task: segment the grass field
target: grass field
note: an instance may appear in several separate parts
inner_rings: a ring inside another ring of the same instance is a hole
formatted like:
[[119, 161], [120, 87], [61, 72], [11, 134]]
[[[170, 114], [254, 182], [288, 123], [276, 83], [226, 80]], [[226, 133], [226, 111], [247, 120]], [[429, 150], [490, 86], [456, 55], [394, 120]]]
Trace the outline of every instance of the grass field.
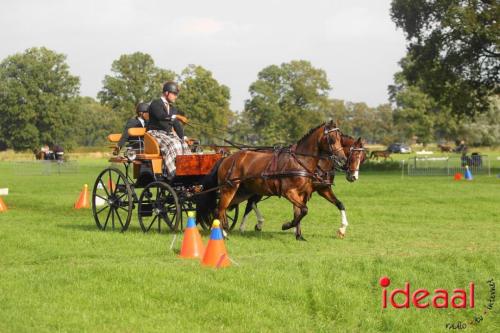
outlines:
[[[500, 278], [500, 177], [477, 176], [472, 182], [457, 182], [445, 177], [400, 177], [399, 173], [361, 173], [360, 181], [350, 184], [339, 177], [335, 191], [347, 208], [350, 225], [345, 240], [335, 239], [334, 234], [340, 223], [340, 216], [336, 208], [315, 195], [309, 205], [309, 214], [303, 221], [303, 233], [308, 242], [296, 242], [292, 232], [281, 232], [281, 224], [291, 218], [292, 208], [285, 200], [271, 199], [259, 204], [266, 220], [263, 233], [253, 232], [254, 216], [246, 233], [233, 232], [226, 244], [230, 256], [239, 264], [223, 270], [201, 268], [198, 262], [178, 259], [176, 254], [181, 244], [179, 235], [171, 251], [172, 234], [141, 233], [135, 215], [127, 233], [97, 231], [90, 210], [73, 210], [72, 206], [84, 183], [92, 184], [96, 176], [108, 163], [103, 160], [81, 160], [77, 174], [45, 175], [19, 170], [16, 163], [0, 161], [0, 188], [9, 187], [9, 195], [3, 198], [11, 210], [0, 214], [0, 332], [198, 332], [280, 331], [285, 332], [444, 332], [448, 323], [467, 323], [467, 328], [459, 331], [500, 332], [500, 302], [495, 303], [492, 311], [483, 312], [490, 296], [487, 280], [493, 278], [498, 285]], [[407, 309], [381, 308], [382, 289], [378, 279], [386, 275], [393, 281], [388, 289], [403, 288], [405, 282], [411, 282], [411, 289], [464, 288], [473, 280], [476, 287], [474, 309]], [[484, 318], [479, 324], [470, 325], [470, 321], [480, 314]]]

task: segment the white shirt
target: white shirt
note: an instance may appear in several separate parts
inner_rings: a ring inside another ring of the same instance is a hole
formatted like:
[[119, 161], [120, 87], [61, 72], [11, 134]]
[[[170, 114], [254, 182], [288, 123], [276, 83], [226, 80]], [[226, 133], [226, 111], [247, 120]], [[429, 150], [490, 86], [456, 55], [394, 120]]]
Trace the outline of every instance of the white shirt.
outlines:
[[141, 122], [142, 127], [145, 127], [145, 120], [141, 117], [136, 118]]
[[166, 107], [167, 111], [167, 114], [170, 115], [170, 105], [164, 96], [161, 96], [161, 99]]

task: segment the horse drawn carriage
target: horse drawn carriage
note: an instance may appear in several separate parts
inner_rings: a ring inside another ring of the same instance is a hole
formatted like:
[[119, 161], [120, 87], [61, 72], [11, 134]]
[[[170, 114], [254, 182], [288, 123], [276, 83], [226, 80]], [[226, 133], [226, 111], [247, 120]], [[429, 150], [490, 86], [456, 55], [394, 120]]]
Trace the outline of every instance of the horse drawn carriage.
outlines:
[[[197, 153], [190, 155], [177, 155], [176, 160], [176, 176], [171, 179], [165, 176], [163, 172], [163, 162], [158, 143], [144, 128], [131, 128], [128, 133], [130, 137], [135, 139], [131, 140], [124, 156], [111, 157], [110, 162], [123, 165], [123, 169], [113, 166], [104, 169], [98, 176], [94, 184], [92, 194], [92, 210], [97, 227], [102, 230], [111, 229], [127, 230], [131, 221], [134, 209], [137, 208], [137, 215], [141, 229], [145, 232], [156, 229], [160, 232], [164, 229], [173, 231], [182, 230], [184, 221], [187, 217], [187, 212], [196, 210], [196, 195], [203, 192], [202, 180], [223, 155], [216, 153]], [[232, 228], [236, 224], [238, 217], [238, 206], [226, 214]], [[107, 139], [112, 143], [118, 142], [121, 134], [110, 134]], [[211, 227], [202, 222], [202, 227], [207, 228]]]
[[[142, 128], [129, 129], [128, 136], [138, 138], [135, 147], [126, 152], [126, 156], [112, 158], [111, 162], [122, 163], [125, 169], [124, 173], [116, 167], [108, 167], [100, 173], [93, 187], [92, 200], [93, 214], [98, 228], [104, 230], [110, 225], [114, 230], [117, 225], [123, 232], [129, 227], [133, 209], [137, 206], [139, 223], [144, 233], [157, 226], [159, 233], [163, 225], [174, 231], [183, 228], [183, 214], [196, 210], [199, 222], [205, 228], [209, 228], [213, 218], [218, 218], [225, 230], [234, 228], [238, 218], [238, 204], [247, 202], [246, 215], [249, 208], [265, 196], [277, 196], [286, 198], [293, 206], [293, 220], [282, 225], [283, 230], [294, 228], [296, 239], [303, 240], [300, 222], [307, 213], [307, 204], [313, 192], [317, 192], [341, 211], [341, 226], [336, 234], [344, 238], [347, 222], [344, 206], [335, 196], [331, 188], [335, 170], [346, 172], [346, 179], [351, 182], [358, 178], [359, 168], [366, 156], [361, 138], [355, 139], [342, 133], [332, 120], [313, 128], [294, 144], [286, 147], [241, 147], [239, 151], [223, 158], [221, 153], [182, 155], [176, 156], [176, 176], [171, 180], [162, 173], [163, 162], [159, 146], [154, 138]], [[118, 142], [120, 134], [107, 137], [112, 142]]]

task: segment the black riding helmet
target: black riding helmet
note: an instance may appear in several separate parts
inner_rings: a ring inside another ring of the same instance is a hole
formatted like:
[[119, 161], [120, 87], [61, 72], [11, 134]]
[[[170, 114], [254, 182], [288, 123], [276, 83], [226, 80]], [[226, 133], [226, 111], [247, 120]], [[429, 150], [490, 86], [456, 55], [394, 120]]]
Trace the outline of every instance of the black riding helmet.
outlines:
[[150, 103], [146, 103], [142, 102], [138, 104], [137, 103], [136, 110], [136, 114], [139, 115], [142, 113], [146, 113], [148, 112], [149, 104]]
[[179, 93], [179, 89], [177, 83], [176, 83], [172, 81], [167, 81], [163, 86], [163, 93], [168, 92], [175, 93], [173, 94], [177, 94]]

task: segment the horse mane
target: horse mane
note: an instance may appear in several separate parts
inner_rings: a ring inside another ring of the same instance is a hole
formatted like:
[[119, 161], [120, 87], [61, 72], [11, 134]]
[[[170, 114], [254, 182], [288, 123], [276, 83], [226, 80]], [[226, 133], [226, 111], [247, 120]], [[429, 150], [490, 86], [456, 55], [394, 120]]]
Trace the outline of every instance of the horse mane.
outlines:
[[311, 129], [297, 141], [297, 145], [300, 145], [306, 139], [314, 132], [319, 128], [322, 126], [326, 125], [326, 122], [325, 122]]
[[355, 138], [349, 135], [342, 133], [341, 132], [341, 136], [342, 138], [346, 138], [350, 139], [355, 140]]

